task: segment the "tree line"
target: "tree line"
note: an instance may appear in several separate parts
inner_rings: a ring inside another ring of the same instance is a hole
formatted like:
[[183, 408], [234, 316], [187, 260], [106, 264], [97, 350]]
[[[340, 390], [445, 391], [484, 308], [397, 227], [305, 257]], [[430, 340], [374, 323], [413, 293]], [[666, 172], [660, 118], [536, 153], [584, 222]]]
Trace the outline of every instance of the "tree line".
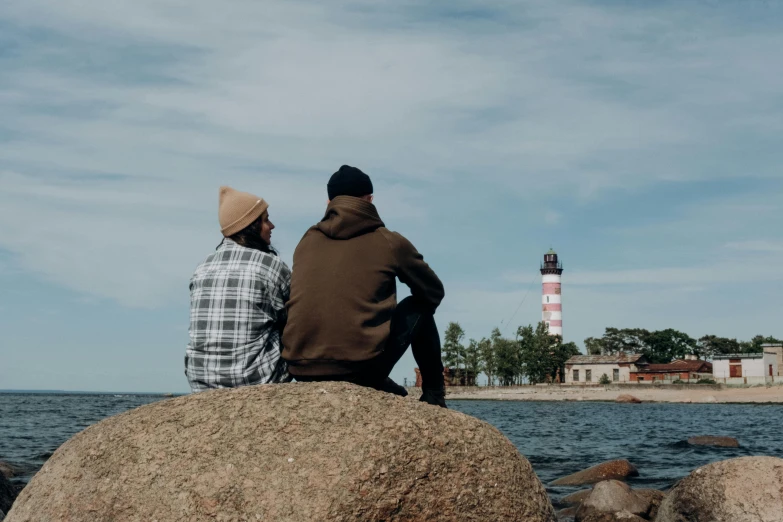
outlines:
[[532, 384], [553, 381], [559, 376], [564, 381], [565, 363], [570, 357], [581, 353], [574, 342], [564, 343], [559, 335], [550, 335], [546, 324], [542, 322], [518, 328], [515, 339], [504, 338], [498, 328], [493, 329], [489, 337], [478, 340], [470, 339], [464, 344], [465, 334], [459, 323], [450, 322], [445, 332], [442, 350], [444, 365], [457, 373], [464, 372], [469, 375], [486, 374], [488, 385], [510, 386], [528, 382]]
[[[486, 375], [488, 385], [510, 386], [527, 382], [531, 384], [555, 381], [559, 375], [562, 383], [565, 379], [565, 362], [574, 355], [582, 355], [575, 342], [564, 343], [560, 335], [550, 335], [546, 323], [540, 321], [537, 325], [519, 326], [514, 339], [504, 338], [498, 328], [493, 329], [489, 337], [478, 340], [470, 339], [465, 344], [465, 332], [457, 322], [450, 322], [447, 327], [442, 348], [443, 364], [458, 375], [462, 374], [477, 376], [480, 372]], [[652, 363], [666, 363], [692, 355], [701, 358], [711, 358], [717, 355], [737, 353], [757, 353], [762, 351], [761, 345], [768, 343], [782, 343], [779, 339], [769, 336], [756, 335], [749, 342], [708, 334], [696, 340], [685, 333], [672, 329], [650, 331], [639, 328], [619, 328], [607, 327], [603, 336], [598, 338], [590, 337], [583, 341], [588, 355], [611, 355], [621, 353], [638, 353], [643, 355]]]
[[584, 342], [587, 353], [594, 355], [600, 354], [635, 353], [643, 354], [652, 363], [668, 363], [675, 359], [680, 359], [688, 355], [693, 355], [699, 358], [711, 358], [717, 355], [740, 353], [757, 353], [762, 351], [762, 345], [768, 343], [781, 343], [779, 339], [769, 336], [756, 335], [749, 341], [739, 341], [735, 338], [720, 337], [715, 335], [706, 335], [696, 340], [685, 333], [670, 328], [665, 330], [650, 331], [639, 328], [629, 328], [621, 329], [609, 327], [601, 338], [588, 337]]

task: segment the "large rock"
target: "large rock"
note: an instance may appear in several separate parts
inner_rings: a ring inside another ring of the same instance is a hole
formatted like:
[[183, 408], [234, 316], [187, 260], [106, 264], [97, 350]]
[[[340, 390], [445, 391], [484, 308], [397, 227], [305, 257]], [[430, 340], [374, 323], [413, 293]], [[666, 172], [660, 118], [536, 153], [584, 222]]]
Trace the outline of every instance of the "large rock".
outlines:
[[620, 394], [615, 400], [615, 402], [620, 403], [642, 403], [642, 401], [636, 397], [628, 394]]
[[635, 489], [634, 491], [636, 495], [644, 499], [649, 505], [645, 519], [654, 520], [661, 504], [667, 495], [664, 492], [653, 489]]
[[597, 483], [588, 498], [584, 500], [576, 515], [576, 522], [586, 521], [598, 513], [614, 514], [623, 512], [627, 512], [636, 515], [646, 515], [651, 504], [646, 499], [638, 495], [625, 483], [615, 480], [610, 480]]
[[161, 401], [109, 418], [83, 431], [59, 448], [22, 492], [5, 522], [170, 521], [463, 521], [472, 520], [554, 522], [554, 509], [529, 463], [495, 427], [467, 415], [346, 383], [296, 383], [217, 390]]
[[3, 475], [5, 478], [10, 479], [18, 475], [20, 471], [19, 469], [12, 465], [2, 461], [0, 461], [0, 475]]
[[675, 486], [667, 495], [660, 507], [655, 521], [659, 522], [783, 522], [783, 459], [772, 457], [743, 457], [713, 463], [697, 469]]
[[566, 504], [580, 504], [589, 497], [592, 492], [592, 489], [585, 489], [570, 494], [566, 496], [561, 499], [561, 503]]
[[638, 476], [638, 470], [627, 460], [622, 459], [605, 462], [568, 476], [558, 479], [550, 484], [554, 486], [577, 486], [597, 483], [606, 480], [617, 479], [621, 479]]
[[645, 519], [638, 516], [627, 511], [620, 511], [622, 512], [611, 513], [593, 512], [580, 519], [580, 522], [645, 522]]
[[8, 513], [17, 496], [17, 490], [8, 480], [4, 475], [0, 474], [0, 512]]
[[687, 442], [692, 445], [726, 447], [736, 448], [740, 447], [739, 442], [736, 438], [723, 436], [696, 436], [688, 439]]

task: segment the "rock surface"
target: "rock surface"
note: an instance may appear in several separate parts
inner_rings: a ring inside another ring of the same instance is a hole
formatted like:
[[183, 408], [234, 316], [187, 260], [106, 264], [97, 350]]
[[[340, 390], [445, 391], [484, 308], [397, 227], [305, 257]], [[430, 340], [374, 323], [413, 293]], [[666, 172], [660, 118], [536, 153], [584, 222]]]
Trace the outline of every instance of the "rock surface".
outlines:
[[594, 517], [597, 513], [614, 514], [626, 512], [636, 515], [646, 515], [651, 503], [644, 498], [637, 494], [625, 483], [615, 480], [610, 480], [597, 483], [588, 498], [584, 500], [576, 515], [576, 522], [582, 522]]
[[592, 492], [592, 489], [585, 489], [570, 494], [562, 498], [561, 502], [565, 504], [580, 504], [589, 497]]
[[97, 521], [297, 521], [505, 521], [554, 522], [556, 513], [530, 464], [502, 434], [492, 426], [467, 415], [345, 383], [291, 383], [209, 391], [157, 402], [110, 418], [86, 429], [61, 446], [22, 492], [4, 522]]
[[659, 509], [655, 522], [783, 522], [783, 459], [772, 457], [742, 457], [713, 463], [697, 469], [675, 486], [667, 495]]
[[688, 439], [687, 442], [692, 445], [726, 447], [736, 448], [740, 447], [738, 439], [732, 437], [718, 436], [696, 436]]
[[20, 471], [16, 467], [0, 460], [0, 475], [3, 475], [5, 478], [10, 479], [18, 475]]
[[615, 402], [620, 403], [642, 403], [642, 401], [636, 397], [631, 395], [625, 394], [621, 394], [623, 395], [619, 395], [616, 399]]
[[584, 518], [582, 518], [580, 522], [645, 522], [645, 519], [626, 511], [614, 513], [607, 513], [595, 512], [591, 513]]
[[647, 514], [644, 516], [649, 520], [654, 520], [661, 504], [666, 497], [666, 493], [653, 489], [635, 489], [634, 491], [639, 497], [643, 498], [648, 505]]
[[17, 490], [8, 480], [4, 475], [0, 474], [0, 512], [8, 513], [17, 496]]
[[550, 484], [554, 486], [577, 486], [597, 483], [605, 480], [620, 479], [638, 476], [638, 471], [628, 460], [614, 460], [605, 462], [571, 475], [558, 479]]

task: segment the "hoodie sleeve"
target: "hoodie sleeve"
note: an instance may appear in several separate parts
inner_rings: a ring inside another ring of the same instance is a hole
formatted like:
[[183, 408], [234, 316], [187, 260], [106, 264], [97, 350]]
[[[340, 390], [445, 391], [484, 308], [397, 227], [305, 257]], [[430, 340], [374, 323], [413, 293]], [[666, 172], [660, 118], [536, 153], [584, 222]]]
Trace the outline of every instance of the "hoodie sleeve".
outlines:
[[428, 264], [424, 261], [423, 257], [407, 239], [398, 233], [391, 232], [392, 242], [397, 264], [397, 277], [410, 288], [412, 296], [435, 311], [443, 299], [445, 292], [442, 282]]

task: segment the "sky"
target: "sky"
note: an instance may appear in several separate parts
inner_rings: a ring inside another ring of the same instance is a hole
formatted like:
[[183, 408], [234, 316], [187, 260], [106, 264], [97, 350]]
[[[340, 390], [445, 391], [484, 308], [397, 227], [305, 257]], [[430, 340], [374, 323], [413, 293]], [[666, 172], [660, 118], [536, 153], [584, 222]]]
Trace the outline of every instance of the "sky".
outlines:
[[[2, 0], [0, 14], [0, 389], [187, 392], [183, 363], [188, 336], [188, 281], [194, 269], [219, 243], [218, 186], [227, 185], [259, 195], [269, 201], [274, 244], [289, 265], [299, 237], [324, 214], [327, 178], [343, 164], [358, 166], [374, 179], [376, 205], [387, 226], [409, 238], [445, 283], [446, 296], [435, 317], [442, 332], [450, 321], [460, 322], [469, 338], [480, 339], [497, 326], [508, 336], [541, 318], [540, 261], [551, 246], [563, 261], [563, 323], [566, 342], [601, 335], [606, 327], [676, 328], [696, 337], [711, 334], [748, 339], [756, 334], [783, 337], [783, 66], [783, 3], [767, 1], [545, 1], [234, 0], [220, 3], [204, 0]], [[399, 381], [414, 379], [414, 361], [408, 353], [391, 375]]]

